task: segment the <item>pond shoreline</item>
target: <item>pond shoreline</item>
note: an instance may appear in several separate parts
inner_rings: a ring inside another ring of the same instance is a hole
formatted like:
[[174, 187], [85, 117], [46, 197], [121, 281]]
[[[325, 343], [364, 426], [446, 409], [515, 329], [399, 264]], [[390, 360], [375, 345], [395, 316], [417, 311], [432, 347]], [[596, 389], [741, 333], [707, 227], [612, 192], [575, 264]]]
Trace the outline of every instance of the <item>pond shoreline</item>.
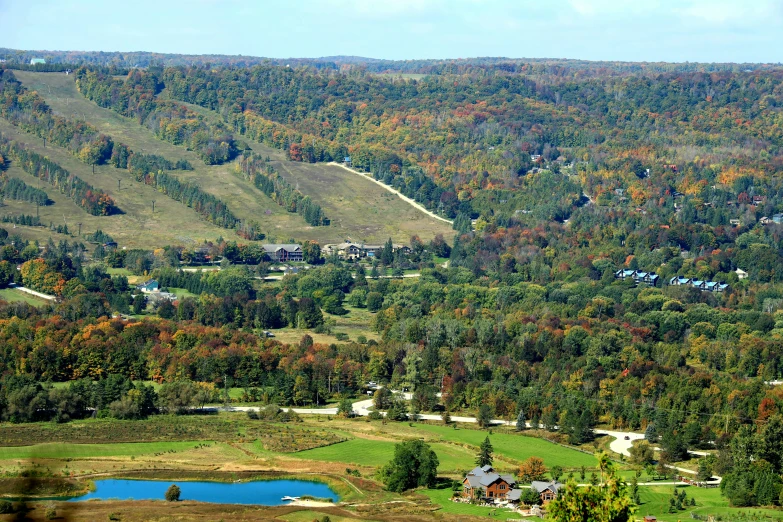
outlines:
[[[168, 483], [211, 482], [218, 484], [244, 484], [252, 482], [287, 480], [317, 483], [326, 485], [339, 497], [343, 495], [344, 483], [334, 477], [326, 475], [303, 473], [291, 473], [269, 470], [228, 472], [192, 470], [124, 470], [116, 473], [101, 473], [70, 477], [8, 477], [0, 479], [0, 499], [16, 501], [36, 501], [53, 500], [79, 502], [72, 499], [87, 495], [95, 490], [95, 482], [105, 480], [130, 480], [164, 482]], [[335, 506], [339, 504], [339, 500], [333, 503], [301, 500], [299, 504], [290, 503], [285, 505], [298, 505], [314, 507]], [[41, 492], [33, 494], [23, 493], [22, 488], [28, 491], [38, 490]]]

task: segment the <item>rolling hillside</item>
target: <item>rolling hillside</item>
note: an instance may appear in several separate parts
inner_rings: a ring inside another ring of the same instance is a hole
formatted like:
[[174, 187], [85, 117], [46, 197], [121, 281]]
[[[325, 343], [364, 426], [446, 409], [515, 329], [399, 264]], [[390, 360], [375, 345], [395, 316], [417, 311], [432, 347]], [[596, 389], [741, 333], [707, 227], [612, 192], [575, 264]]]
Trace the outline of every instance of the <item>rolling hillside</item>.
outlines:
[[[235, 173], [234, 164], [207, 166], [191, 151], [157, 139], [152, 132], [130, 119], [93, 104], [78, 93], [72, 77], [59, 73], [39, 73], [16, 71], [16, 76], [28, 88], [39, 92], [55, 112], [69, 118], [84, 119], [105, 133], [135, 150], [162, 155], [171, 160], [186, 159], [195, 167], [193, 171], [177, 172], [178, 177], [196, 182], [205, 190], [228, 202], [231, 209], [239, 218], [257, 220], [270, 241], [315, 240], [322, 243], [342, 241], [349, 238], [355, 241], [381, 242], [390, 237], [399, 242], [407, 242], [412, 234], [418, 234], [426, 240], [439, 233], [449, 236], [453, 233], [447, 224], [431, 219], [376, 185], [333, 166], [288, 162], [279, 151], [251, 142], [247, 143], [255, 152], [272, 158], [274, 167], [291, 183], [322, 206], [332, 223], [330, 227], [311, 227], [299, 215], [287, 212], [250, 183]], [[155, 246], [221, 237], [241, 240], [234, 233], [198, 220], [193, 211], [134, 181], [126, 173], [107, 166], [98, 166], [93, 176], [90, 169], [65, 152], [47, 146], [45, 153], [67, 168], [115, 197], [125, 215], [98, 219], [102, 228], [123, 244], [137, 246]], [[43, 152], [43, 142], [16, 129], [6, 122], [0, 121], [0, 131]], [[41, 211], [42, 220], [47, 223], [71, 214], [58, 204]], [[83, 231], [90, 231], [94, 220], [88, 220], [84, 219]], [[117, 178], [123, 178], [122, 190], [117, 195]], [[218, 117], [212, 112], [198, 108], [206, 117]], [[156, 216], [151, 215], [151, 199], [155, 199]], [[77, 209], [73, 204], [73, 221], [80, 220]]]

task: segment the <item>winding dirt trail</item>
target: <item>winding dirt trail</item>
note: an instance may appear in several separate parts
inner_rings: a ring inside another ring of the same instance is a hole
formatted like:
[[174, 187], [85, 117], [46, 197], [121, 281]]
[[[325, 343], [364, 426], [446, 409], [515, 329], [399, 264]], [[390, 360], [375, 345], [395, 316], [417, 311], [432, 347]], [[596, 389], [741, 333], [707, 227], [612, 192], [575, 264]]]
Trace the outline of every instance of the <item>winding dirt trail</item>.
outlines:
[[397, 190], [373, 178], [373, 177], [359, 171], [351, 168], [341, 163], [333, 162], [329, 162], [328, 164], [340, 167], [346, 170], [362, 177], [382, 187], [386, 190], [397, 195], [401, 199], [422, 212], [433, 218], [452, 225], [453, 221], [442, 217], [430, 211], [414, 200], [406, 196]]

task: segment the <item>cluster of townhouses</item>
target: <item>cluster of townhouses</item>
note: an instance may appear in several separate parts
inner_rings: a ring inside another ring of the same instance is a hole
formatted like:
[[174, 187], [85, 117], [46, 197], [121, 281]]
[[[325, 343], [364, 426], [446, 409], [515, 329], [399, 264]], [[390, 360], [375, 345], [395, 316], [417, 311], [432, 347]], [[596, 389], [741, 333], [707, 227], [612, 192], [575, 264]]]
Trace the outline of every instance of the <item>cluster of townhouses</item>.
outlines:
[[[690, 286], [699, 290], [718, 293], [728, 291], [729, 285], [724, 282], [718, 282], [687, 278], [679, 275], [671, 278], [667, 283], [672, 286]], [[632, 279], [636, 285], [642, 284], [652, 286], [657, 286], [660, 277], [653, 272], [647, 272], [639, 270], [625, 269], [620, 269], [615, 272], [615, 278], [623, 280]]]

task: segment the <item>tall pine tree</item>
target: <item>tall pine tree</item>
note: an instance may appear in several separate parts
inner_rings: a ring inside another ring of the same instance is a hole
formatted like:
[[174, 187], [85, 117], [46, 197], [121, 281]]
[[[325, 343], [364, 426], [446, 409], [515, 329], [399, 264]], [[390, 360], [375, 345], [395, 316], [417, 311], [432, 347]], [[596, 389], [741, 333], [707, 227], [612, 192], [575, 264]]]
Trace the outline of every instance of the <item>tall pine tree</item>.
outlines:
[[490, 441], [489, 436], [487, 436], [480, 446], [480, 450], [477, 456], [476, 461], [477, 466], [481, 467], [486, 466], [491, 466], [493, 462], [493, 447]]

